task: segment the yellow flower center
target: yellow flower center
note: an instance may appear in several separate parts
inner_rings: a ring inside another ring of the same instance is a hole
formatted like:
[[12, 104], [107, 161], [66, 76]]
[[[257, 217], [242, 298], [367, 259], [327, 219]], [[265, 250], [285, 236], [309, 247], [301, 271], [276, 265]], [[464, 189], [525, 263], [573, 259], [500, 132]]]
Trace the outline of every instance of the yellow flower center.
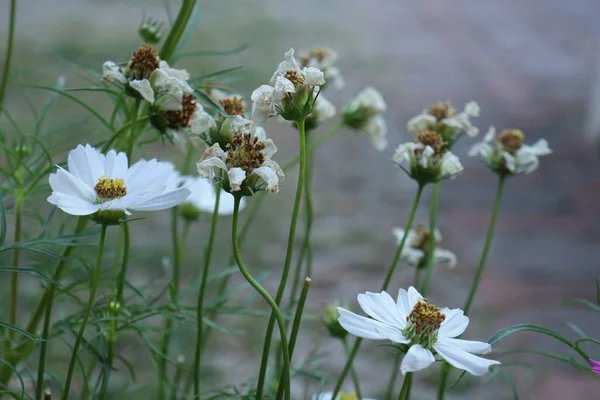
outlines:
[[406, 320], [410, 322], [414, 325], [415, 333], [418, 335], [422, 333], [428, 334], [433, 333], [438, 330], [441, 324], [445, 319], [445, 315], [441, 313], [441, 309], [433, 304], [429, 304], [426, 300], [419, 300], [412, 310]]
[[107, 199], [112, 199], [119, 198], [125, 196], [127, 192], [124, 179], [118, 178], [109, 178], [104, 176], [99, 178], [94, 188], [99, 198], [104, 200]]
[[351, 393], [348, 393], [340, 392], [339, 397], [340, 400], [360, 400], [355, 392]]
[[513, 129], [508, 130], [503, 130], [501, 134], [496, 139], [499, 144], [508, 152], [512, 154], [516, 153], [523, 145], [523, 141], [524, 135], [521, 130]]
[[286, 78], [292, 82], [295, 88], [297, 88], [301, 87], [304, 83], [304, 76], [298, 71], [293, 69], [286, 71], [285, 78]]

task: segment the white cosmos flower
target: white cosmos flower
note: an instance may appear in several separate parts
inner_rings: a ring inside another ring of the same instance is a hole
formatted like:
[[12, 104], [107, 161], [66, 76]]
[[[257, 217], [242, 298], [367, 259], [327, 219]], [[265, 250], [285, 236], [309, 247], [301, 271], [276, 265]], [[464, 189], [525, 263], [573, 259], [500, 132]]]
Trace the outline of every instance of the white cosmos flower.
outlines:
[[473, 145], [468, 154], [471, 156], [481, 156], [484, 162], [495, 172], [506, 175], [515, 175], [534, 172], [539, 165], [539, 156], [547, 155], [553, 153], [545, 139], [540, 139], [532, 145], [523, 144], [524, 135], [522, 131], [518, 130], [504, 130], [501, 134], [496, 137], [495, 127], [491, 127], [485, 136], [482, 142]]
[[169, 188], [167, 182], [173, 171], [171, 163], [162, 163], [155, 160], [140, 160], [129, 168], [126, 155], [112, 150], [105, 155], [89, 145], [84, 146], [80, 145], [69, 153], [67, 165], [68, 169], [58, 167], [58, 171], [50, 175], [49, 182], [53, 191], [47, 201], [68, 213], [74, 215], [90, 215], [104, 210], [121, 211], [127, 215], [131, 214], [130, 210], [141, 211], [152, 211], [170, 208], [186, 199], [191, 192], [185, 188]]
[[[401, 144], [397, 147], [393, 157], [393, 161], [404, 170], [412, 178], [423, 184], [440, 181], [444, 179], [456, 177], [463, 169], [459, 159], [454, 154], [447, 150], [442, 150], [443, 142], [440, 135], [433, 131], [423, 131], [418, 136], [416, 142], [409, 142]], [[404, 168], [404, 164], [408, 164], [409, 169]]]
[[[421, 225], [414, 230], [409, 230], [404, 247], [400, 256], [411, 265], [417, 267], [422, 267], [426, 259], [426, 249], [428, 249], [430, 237], [429, 231]], [[457, 262], [456, 255], [451, 251], [439, 248], [442, 238], [440, 231], [436, 228], [434, 232], [435, 240], [435, 247], [433, 256], [435, 263], [447, 262], [450, 268], [456, 267]], [[405, 233], [404, 229], [396, 227], [391, 231], [396, 238], [399, 244], [402, 240]]]
[[354, 98], [350, 101], [343, 111], [343, 120], [346, 126], [366, 133], [374, 147], [379, 151], [383, 151], [387, 146], [387, 126], [382, 115], [387, 109], [386, 104], [380, 92], [372, 87], [366, 87]]
[[[337, 396], [336, 395], [336, 400], [374, 400], [376, 399], [367, 398], [359, 399], [356, 394], [357, 393], [339, 392]], [[333, 392], [324, 392], [312, 396], [310, 400], [333, 400]]]
[[396, 302], [387, 292], [358, 294], [358, 301], [361, 307], [371, 318], [361, 316], [339, 307], [339, 323], [350, 333], [361, 338], [377, 340], [390, 340], [394, 343], [408, 345], [409, 348], [402, 361], [400, 370], [404, 374], [428, 368], [437, 358], [444, 360], [456, 368], [464, 370], [476, 376], [480, 376], [488, 372], [490, 366], [500, 364], [500, 362], [483, 358], [476, 355], [491, 353], [491, 347], [489, 343], [455, 339], [464, 333], [469, 323], [469, 318], [459, 309], [440, 308], [428, 303], [412, 285], [408, 290], [400, 289]]
[[[251, 195], [258, 191], [278, 192], [284, 178], [283, 172], [277, 163], [270, 158], [277, 150], [271, 139], [259, 139], [257, 133], [235, 133], [227, 151], [223, 151], [220, 145], [216, 143], [206, 150], [197, 165], [198, 172], [201, 177], [207, 178], [213, 182], [222, 184], [224, 189], [229, 192], [239, 192], [243, 195]], [[257, 132], [262, 135], [262, 130]]]
[[445, 141], [451, 145], [463, 134], [473, 137], [477, 135], [479, 131], [477, 127], [473, 125], [470, 119], [474, 117], [478, 117], [480, 113], [480, 108], [476, 102], [472, 101], [466, 104], [463, 112], [457, 113], [450, 103], [438, 103], [422, 111], [422, 113], [410, 119], [407, 124], [407, 130], [416, 136], [419, 132], [428, 130], [435, 131], [442, 135]]

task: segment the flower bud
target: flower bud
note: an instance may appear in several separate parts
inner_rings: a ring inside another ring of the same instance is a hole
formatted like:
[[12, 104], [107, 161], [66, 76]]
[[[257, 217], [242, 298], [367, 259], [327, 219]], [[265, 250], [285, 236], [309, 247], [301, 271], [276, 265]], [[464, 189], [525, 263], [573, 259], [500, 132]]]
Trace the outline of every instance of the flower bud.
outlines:
[[196, 221], [200, 218], [201, 214], [201, 210], [194, 205], [190, 202], [183, 202], [179, 207], [179, 214], [184, 220], [188, 222], [192, 222]]
[[115, 315], [118, 315], [120, 312], [122, 306], [121, 303], [115, 300], [111, 300], [108, 305], [108, 308], [109, 312]]
[[122, 222], [125, 215], [124, 211], [118, 210], [100, 210], [91, 215], [90, 218], [94, 221], [102, 225], [118, 225]]
[[16, 155], [22, 160], [23, 160], [29, 157], [32, 153], [32, 149], [30, 146], [26, 145], [18, 145], [14, 148]]
[[150, 17], [141, 23], [138, 29], [138, 33], [144, 42], [151, 44], [155, 44], [159, 43], [162, 38], [162, 29], [165, 22], [154, 20]]
[[347, 336], [348, 332], [342, 327], [338, 321], [338, 315], [337, 306], [343, 306], [344, 308], [348, 308], [346, 304], [341, 304], [337, 302], [333, 303], [325, 306], [324, 314], [321, 320], [328, 330], [330, 335], [336, 338], [343, 339]]

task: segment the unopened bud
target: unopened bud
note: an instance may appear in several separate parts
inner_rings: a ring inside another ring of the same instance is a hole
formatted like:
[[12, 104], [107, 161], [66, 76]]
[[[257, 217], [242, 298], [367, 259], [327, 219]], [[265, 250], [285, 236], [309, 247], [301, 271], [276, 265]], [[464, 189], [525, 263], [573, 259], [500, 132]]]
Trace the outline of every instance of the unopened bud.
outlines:
[[113, 300], [111, 300], [108, 305], [108, 308], [111, 313], [117, 315], [119, 314], [122, 306], [120, 302]]
[[341, 305], [337, 302], [326, 305], [324, 310], [324, 314], [322, 318], [322, 322], [326, 327], [332, 337], [343, 339], [347, 336], [348, 332], [342, 327], [338, 321], [338, 314], [337, 307], [341, 306], [345, 308], [349, 308], [345, 305]]
[[156, 20], [154, 20], [150, 17], [141, 23], [138, 29], [138, 33], [144, 42], [151, 44], [155, 44], [159, 43], [162, 38], [162, 29], [164, 25], [164, 22]]
[[46, 388], [44, 392], [44, 400], [51, 400], [52, 396], [51, 390], [50, 388]]
[[182, 366], [185, 365], [186, 360], [184, 356], [185, 355], [179, 354], [176, 358], [176, 362], [178, 366]]
[[17, 145], [14, 150], [19, 158], [23, 160], [24, 159], [28, 158], [32, 153], [32, 149], [30, 146], [26, 145]]

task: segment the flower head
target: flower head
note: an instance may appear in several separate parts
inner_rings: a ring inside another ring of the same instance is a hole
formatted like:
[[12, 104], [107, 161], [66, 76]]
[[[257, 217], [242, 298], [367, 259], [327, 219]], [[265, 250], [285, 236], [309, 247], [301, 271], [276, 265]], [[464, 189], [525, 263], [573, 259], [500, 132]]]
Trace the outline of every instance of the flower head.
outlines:
[[591, 364], [591, 371], [597, 375], [600, 376], [600, 361], [596, 361], [591, 359], [589, 359], [589, 363]]
[[345, 85], [344, 80], [338, 68], [334, 66], [338, 56], [334, 50], [326, 47], [318, 47], [307, 51], [300, 51], [299, 54], [300, 67], [315, 67], [323, 72], [328, 85], [330, 83], [337, 89], [342, 89]]
[[468, 325], [469, 320], [460, 309], [439, 308], [425, 300], [413, 286], [407, 290], [400, 289], [396, 303], [387, 292], [358, 294], [358, 301], [361, 307], [371, 318], [362, 317], [339, 306], [339, 322], [350, 334], [367, 339], [380, 340], [390, 340], [407, 350], [401, 364], [401, 373], [419, 371], [431, 365], [436, 359], [435, 354], [456, 368], [464, 370], [478, 377], [488, 372], [489, 367], [500, 362], [479, 357], [474, 354], [486, 354], [492, 351], [488, 343], [458, 339], [455, 338], [462, 335]]
[[80, 145], [70, 152], [68, 158], [68, 170], [58, 167], [58, 171], [50, 175], [49, 182], [53, 191], [47, 201], [68, 213], [74, 215], [91, 215], [101, 223], [116, 223], [125, 215], [131, 215], [130, 210], [143, 211], [152, 211], [170, 208], [178, 204], [187, 198], [190, 192], [187, 188], [170, 188], [167, 182], [174, 169], [170, 163], [162, 163], [155, 160], [140, 160], [129, 168], [126, 155], [112, 150], [105, 155], [89, 145]]
[[322, 322], [325, 326], [332, 337], [343, 339], [347, 336], [348, 332], [341, 326], [338, 320], [337, 307], [342, 306], [348, 308], [348, 304], [341, 304], [337, 301], [331, 304], [327, 304], [324, 309], [323, 315], [321, 319]]
[[346, 105], [343, 111], [343, 123], [350, 128], [366, 133], [369, 137], [372, 144], [377, 150], [382, 151], [386, 148], [388, 143], [386, 138], [387, 130], [387, 126], [382, 116], [387, 108], [386, 104], [380, 92], [372, 87], [366, 87], [354, 98]]
[[279, 165], [270, 158], [277, 150], [271, 139], [261, 139], [258, 135], [248, 132], [246, 133], [236, 133], [224, 151], [217, 142], [206, 150], [197, 166], [200, 176], [209, 179], [214, 183], [220, 183], [226, 191], [231, 193], [238, 192], [242, 195], [249, 196], [258, 191], [278, 192], [280, 185], [285, 177]]
[[441, 135], [444, 140], [446, 148], [450, 149], [458, 138], [464, 134], [474, 138], [478, 133], [478, 128], [471, 124], [470, 118], [479, 116], [480, 108], [476, 102], [472, 101], [466, 104], [463, 112], [457, 113], [453, 106], [448, 102], [435, 104], [424, 110], [418, 115], [409, 120], [407, 127], [408, 131], [416, 135], [423, 131], [434, 131]]
[[144, 42], [152, 44], [158, 44], [162, 38], [162, 29], [164, 25], [164, 22], [156, 20], [151, 17], [142, 21], [138, 29], [138, 33]]
[[525, 173], [530, 173], [536, 170], [539, 165], [539, 161], [538, 157], [552, 153], [546, 140], [541, 139], [532, 145], [523, 144], [524, 136], [522, 131], [514, 129], [506, 130], [502, 131], [500, 135], [496, 136], [495, 128], [492, 126], [485, 136], [483, 141], [472, 146], [469, 152], [470, 156], [480, 156], [488, 167], [497, 174], [513, 176]]
[[[459, 160], [456, 156], [446, 149], [445, 142], [437, 132], [431, 131], [421, 131], [414, 142], [409, 142], [399, 145], [394, 154], [393, 161], [404, 170], [412, 178], [423, 185], [449, 178], [453, 178], [461, 172], [463, 168]], [[409, 171], [403, 167], [406, 162], [409, 166]]]
[[[375, 400], [367, 398], [359, 399], [355, 392], [339, 392], [335, 400]], [[324, 392], [312, 396], [310, 400], [333, 400], [333, 392]]]
[[252, 111], [252, 118], [258, 122], [264, 122], [272, 116], [279, 114], [286, 120], [295, 121], [305, 118], [311, 113], [319, 90], [315, 92], [314, 88], [319, 88], [325, 84], [325, 78], [323, 72], [314, 67], [308, 67], [300, 68], [294, 56], [294, 50], [290, 49], [285, 55], [285, 59], [281, 62], [271, 78], [269, 85], [262, 85], [253, 92], [251, 98], [253, 102]]
[[[424, 268], [427, 259], [427, 255], [430, 253], [429, 244], [431, 236], [430, 231], [422, 225], [413, 230], [409, 230], [407, 234], [406, 244], [402, 250], [401, 257], [410, 264], [418, 268]], [[447, 262], [451, 268], [456, 266], [457, 260], [455, 254], [448, 250], [439, 248], [442, 238], [441, 234], [437, 228], [434, 232], [434, 239], [435, 247], [433, 251], [434, 262]], [[402, 228], [394, 228], [392, 231], [399, 244], [406, 233]]]

